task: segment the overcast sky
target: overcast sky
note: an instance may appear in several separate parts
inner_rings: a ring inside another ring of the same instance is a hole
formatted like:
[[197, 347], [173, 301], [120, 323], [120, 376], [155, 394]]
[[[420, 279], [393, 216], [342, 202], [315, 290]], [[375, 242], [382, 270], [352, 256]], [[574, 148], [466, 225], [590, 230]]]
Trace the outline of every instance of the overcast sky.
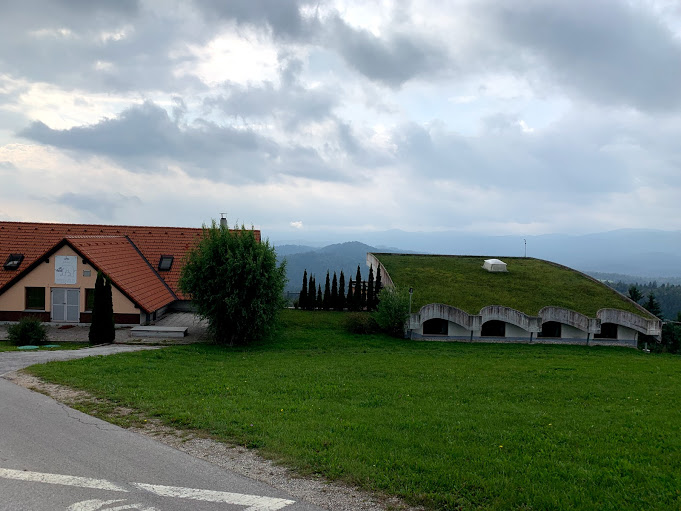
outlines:
[[229, 221], [258, 226], [265, 236], [398, 229], [410, 231], [456, 230], [494, 234], [588, 233], [624, 228], [681, 229], [681, 3], [676, 0], [475, 0], [420, 1], [148, 0], [26, 0], [2, 3], [0, 19], [0, 220], [199, 226], [226, 211]]

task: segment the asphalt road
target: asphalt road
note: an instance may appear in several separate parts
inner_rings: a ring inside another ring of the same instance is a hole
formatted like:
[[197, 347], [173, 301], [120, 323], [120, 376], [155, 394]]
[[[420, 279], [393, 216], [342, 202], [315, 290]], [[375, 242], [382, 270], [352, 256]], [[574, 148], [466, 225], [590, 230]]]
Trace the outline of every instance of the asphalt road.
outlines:
[[[0, 511], [54, 511], [135, 510], [158, 511], [178, 510], [321, 511], [319, 507], [304, 503], [270, 486], [230, 472], [143, 436], [136, 434], [67, 407], [41, 394], [30, 391], [0, 378]], [[112, 346], [87, 350], [38, 353], [0, 353], [0, 375], [34, 363], [143, 348], [124, 346]]]

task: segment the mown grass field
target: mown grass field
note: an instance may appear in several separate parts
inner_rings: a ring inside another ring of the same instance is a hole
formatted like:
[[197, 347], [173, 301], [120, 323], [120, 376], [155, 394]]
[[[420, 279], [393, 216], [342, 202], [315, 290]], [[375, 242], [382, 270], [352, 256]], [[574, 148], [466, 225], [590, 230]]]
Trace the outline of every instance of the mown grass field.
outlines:
[[610, 307], [630, 311], [648, 318], [652, 316], [638, 308], [612, 289], [570, 269], [541, 260], [530, 258], [502, 258], [508, 264], [508, 273], [491, 273], [481, 268], [485, 257], [412, 255], [402, 254], [376, 254], [397, 286], [414, 287], [412, 311], [430, 303], [443, 303], [457, 307], [471, 314], [478, 314], [481, 308], [490, 305], [504, 305], [534, 316], [544, 306], [561, 306], [595, 318], [598, 309]]
[[556, 509], [665, 510], [681, 508], [681, 358], [669, 355], [647, 355], [630, 349], [571, 346], [519, 345], [418, 342], [344, 333], [344, 313], [284, 311], [282, 329], [274, 340], [239, 349], [194, 345], [33, 366], [29, 371], [47, 380], [75, 386], [179, 427], [200, 429], [219, 439], [257, 448], [264, 454], [308, 473], [316, 473], [403, 498], [432, 509], [461, 510]]

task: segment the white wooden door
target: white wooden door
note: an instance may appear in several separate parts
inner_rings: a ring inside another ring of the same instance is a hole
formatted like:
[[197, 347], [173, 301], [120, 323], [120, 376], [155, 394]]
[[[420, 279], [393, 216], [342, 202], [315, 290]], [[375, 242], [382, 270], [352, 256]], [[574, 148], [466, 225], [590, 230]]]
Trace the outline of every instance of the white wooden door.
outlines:
[[55, 322], [61, 322], [78, 323], [80, 318], [79, 316], [80, 308], [79, 289], [53, 288], [51, 291], [51, 320]]

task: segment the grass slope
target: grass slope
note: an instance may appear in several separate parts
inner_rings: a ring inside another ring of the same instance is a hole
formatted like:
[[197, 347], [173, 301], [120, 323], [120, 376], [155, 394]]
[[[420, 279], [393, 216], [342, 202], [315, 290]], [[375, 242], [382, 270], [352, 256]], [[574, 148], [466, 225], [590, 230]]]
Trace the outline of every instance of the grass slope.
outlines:
[[263, 453], [308, 473], [317, 473], [395, 495], [432, 509], [461, 510], [555, 509], [646, 510], [681, 509], [681, 437], [677, 431], [681, 420], [681, 359], [668, 355], [651, 356], [629, 349], [562, 346], [451, 343], [420, 343], [381, 336], [357, 336], [343, 332], [343, 313], [285, 311], [283, 328], [276, 340], [242, 349], [195, 345], [33, 366], [29, 371], [45, 379], [78, 387], [181, 427], [202, 429], [219, 439], [259, 448]]
[[460, 308], [471, 314], [478, 314], [483, 307], [490, 305], [501, 305], [510, 307], [530, 315], [536, 315], [543, 306], [561, 306], [594, 318], [600, 308], [615, 308], [629, 311], [647, 317], [652, 317], [637, 308], [612, 289], [568, 268], [534, 258], [502, 258], [508, 264], [508, 273], [491, 273], [481, 268], [485, 257], [376, 254], [396, 285], [414, 288], [412, 311], [430, 303], [443, 303]]

